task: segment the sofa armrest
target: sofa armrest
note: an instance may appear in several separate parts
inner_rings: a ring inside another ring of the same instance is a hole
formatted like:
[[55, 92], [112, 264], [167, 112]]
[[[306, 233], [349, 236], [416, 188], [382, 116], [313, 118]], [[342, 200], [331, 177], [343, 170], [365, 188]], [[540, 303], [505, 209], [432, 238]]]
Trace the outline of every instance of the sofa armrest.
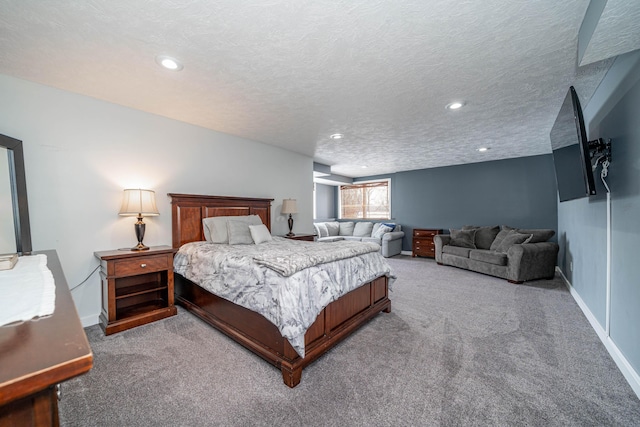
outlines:
[[442, 247], [450, 243], [450, 235], [446, 234], [439, 234], [432, 237], [435, 245], [435, 259], [437, 263], [442, 263]]
[[389, 232], [385, 233], [381, 236], [383, 241], [387, 241], [401, 239], [404, 237], [405, 233], [402, 231], [397, 231], [399, 232], [393, 231], [395, 232]]
[[557, 263], [557, 257], [559, 250], [558, 244], [554, 242], [542, 242], [538, 243], [517, 244], [510, 247], [507, 252], [508, 261], [507, 268], [507, 279], [513, 281], [519, 282], [531, 280], [553, 278], [555, 274], [555, 267]]

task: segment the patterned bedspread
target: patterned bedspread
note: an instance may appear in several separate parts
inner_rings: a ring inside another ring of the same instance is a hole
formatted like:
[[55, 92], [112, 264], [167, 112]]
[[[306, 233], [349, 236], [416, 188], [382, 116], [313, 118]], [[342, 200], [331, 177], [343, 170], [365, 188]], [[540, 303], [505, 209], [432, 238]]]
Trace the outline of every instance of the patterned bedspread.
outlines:
[[[193, 242], [182, 246], [174, 258], [174, 270], [178, 273], [214, 294], [260, 314], [272, 322], [289, 341], [299, 355], [304, 358], [304, 334], [324, 307], [341, 296], [381, 275], [388, 275], [390, 285], [395, 278], [388, 264], [378, 251], [368, 253], [367, 244], [349, 242], [347, 251], [364, 252], [347, 258], [343, 257], [346, 246], [339, 246], [348, 242], [318, 243], [273, 237], [273, 241], [255, 245], [230, 245], [205, 242]], [[290, 275], [286, 276], [263, 264], [267, 261], [277, 261], [277, 257]], [[321, 263], [300, 269], [296, 268], [311, 259]], [[341, 254], [334, 260], [327, 249], [334, 247]], [[305, 254], [304, 258], [286, 257], [287, 252], [294, 254]], [[269, 259], [269, 252], [275, 255]]]

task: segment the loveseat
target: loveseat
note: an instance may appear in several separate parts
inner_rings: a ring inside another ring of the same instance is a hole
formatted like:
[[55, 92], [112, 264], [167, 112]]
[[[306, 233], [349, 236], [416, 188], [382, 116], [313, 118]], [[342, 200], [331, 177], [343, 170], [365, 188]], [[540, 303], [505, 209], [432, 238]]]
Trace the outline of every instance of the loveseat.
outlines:
[[559, 247], [557, 243], [547, 241], [555, 234], [555, 230], [545, 229], [518, 229], [506, 226], [501, 227], [497, 226], [480, 227], [476, 226], [466, 226], [459, 230], [451, 230], [449, 235], [444, 234], [434, 236], [436, 262], [441, 265], [449, 265], [506, 279], [513, 283], [521, 283], [525, 281], [541, 279], [549, 279], [554, 277]]
[[345, 222], [331, 221], [313, 223], [316, 233], [318, 242], [332, 242], [342, 240], [352, 240], [376, 243], [381, 246], [381, 254], [385, 257], [390, 257], [401, 253], [404, 234], [399, 224], [389, 222], [383, 223], [375, 223], [366, 221], [350, 222]]

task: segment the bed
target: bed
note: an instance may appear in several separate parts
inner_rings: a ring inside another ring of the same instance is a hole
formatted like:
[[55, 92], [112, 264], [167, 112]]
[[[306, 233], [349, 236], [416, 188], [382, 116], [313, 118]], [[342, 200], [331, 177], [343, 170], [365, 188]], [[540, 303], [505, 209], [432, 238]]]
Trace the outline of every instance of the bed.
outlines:
[[[284, 383], [290, 387], [295, 387], [301, 380], [303, 369], [380, 312], [390, 313], [391, 303], [389, 297], [389, 277], [381, 275], [343, 295], [325, 307], [304, 334], [304, 358], [299, 354], [274, 324], [262, 315], [214, 294], [176, 272], [174, 282], [176, 302], [189, 311], [281, 370]], [[202, 219], [219, 216], [236, 216], [257, 215], [270, 230], [272, 199], [176, 194], [171, 193], [172, 217], [172, 239], [174, 248], [205, 240]], [[304, 242], [313, 245], [320, 244]]]

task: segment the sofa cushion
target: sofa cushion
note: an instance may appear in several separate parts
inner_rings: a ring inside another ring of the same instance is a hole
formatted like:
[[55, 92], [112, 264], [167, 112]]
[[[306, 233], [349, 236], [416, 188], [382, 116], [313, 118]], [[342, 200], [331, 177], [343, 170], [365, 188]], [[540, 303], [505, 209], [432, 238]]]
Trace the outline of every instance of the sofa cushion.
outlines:
[[507, 236], [503, 239], [495, 250], [497, 252], [506, 253], [510, 247], [516, 244], [522, 244], [527, 243], [531, 240], [532, 236], [531, 234], [525, 234], [519, 233], [514, 230], [508, 232]]
[[474, 243], [477, 249], [490, 249], [491, 245], [500, 231], [500, 227], [497, 225], [495, 226], [463, 226], [461, 230], [468, 230], [475, 229], [476, 231], [474, 238]]
[[518, 232], [524, 234], [531, 234], [532, 237], [529, 243], [536, 243], [545, 242], [555, 235], [555, 231], [551, 229], [517, 229]]
[[338, 236], [339, 234], [339, 222], [335, 221], [330, 221], [332, 222], [326, 222], [325, 224], [327, 228], [329, 237], [330, 236]]
[[484, 249], [477, 249], [475, 250], [471, 250], [469, 254], [469, 258], [471, 259], [496, 265], [507, 266], [507, 257], [506, 253], [492, 251]]
[[351, 236], [353, 235], [354, 227], [354, 223], [352, 222], [340, 222], [339, 225], [339, 235], [342, 236]]
[[451, 239], [450, 240], [449, 245], [466, 248], [476, 249], [474, 241], [476, 230], [459, 230], [451, 229], [450, 232]]
[[356, 237], [371, 237], [373, 227], [373, 223], [371, 222], [356, 222], [355, 225], [353, 232], [353, 236]]
[[[397, 226], [395, 223], [382, 223], [382, 224], [387, 226], [391, 228], [391, 231], [394, 231]], [[399, 231], [401, 230], [396, 230]]]
[[328, 237], [329, 235], [327, 227], [325, 223], [314, 223], [314, 227], [316, 231], [317, 236], [320, 238], [324, 237]]
[[467, 258], [469, 257], [469, 253], [471, 250], [471, 248], [460, 247], [458, 246], [446, 245], [442, 247], [442, 252], [445, 253], [462, 257]]
[[493, 251], [496, 251], [504, 239], [509, 233], [511, 230], [515, 230], [510, 228], [506, 229], [503, 226], [503, 228], [496, 236], [489, 249]]
[[381, 240], [380, 238], [368, 237], [362, 237], [361, 240], [362, 242], [366, 242], [375, 243], [379, 245], [381, 245]]
[[345, 239], [345, 237], [341, 236], [327, 236], [329, 237], [318, 238], [317, 241], [320, 242], [335, 242], [340, 241]]
[[376, 227], [374, 227], [374, 231], [372, 232], [371, 237], [379, 239], [381, 239], [384, 234], [393, 230], [392, 228], [384, 224], [383, 224]]

